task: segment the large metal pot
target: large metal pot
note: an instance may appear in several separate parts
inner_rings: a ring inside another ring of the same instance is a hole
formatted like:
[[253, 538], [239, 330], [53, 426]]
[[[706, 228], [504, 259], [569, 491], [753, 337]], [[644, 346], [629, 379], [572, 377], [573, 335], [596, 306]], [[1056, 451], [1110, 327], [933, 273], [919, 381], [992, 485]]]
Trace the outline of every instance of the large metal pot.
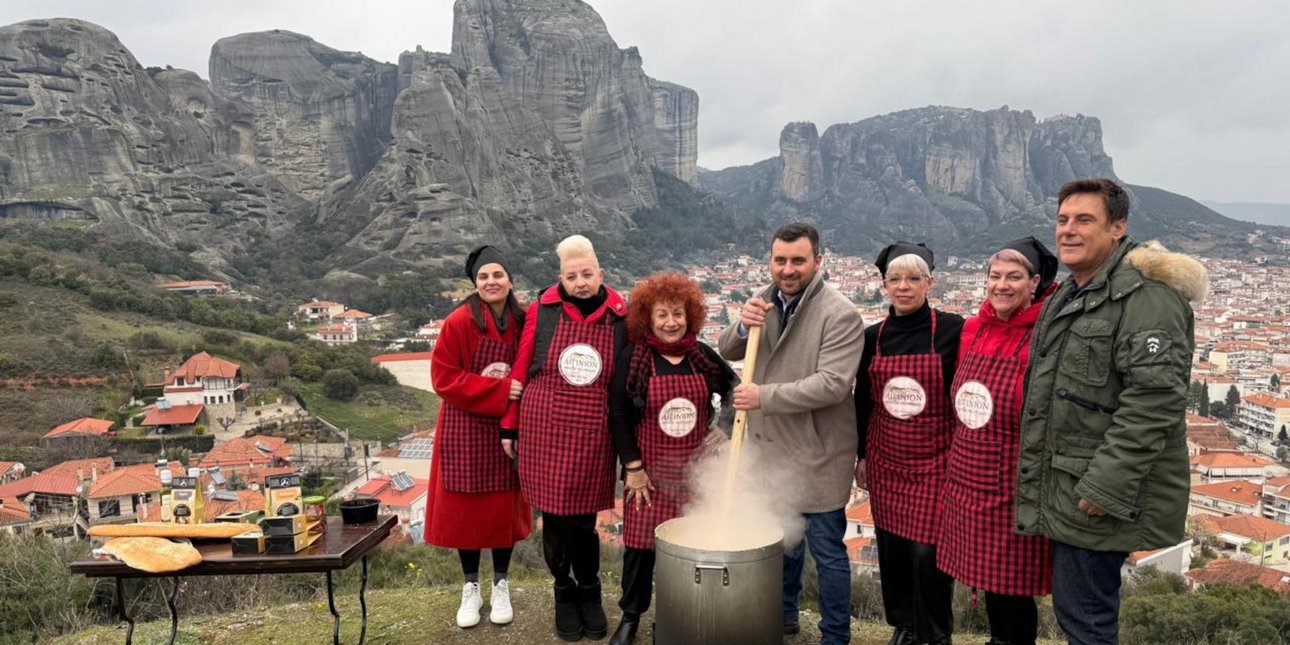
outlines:
[[773, 528], [752, 532], [743, 532], [737, 549], [699, 548], [707, 545], [695, 529], [695, 518], [677, 518], [660, 524], [656, 530], [656, 607], [655, 642], [661, 645], [782, 643], [782, 532]]

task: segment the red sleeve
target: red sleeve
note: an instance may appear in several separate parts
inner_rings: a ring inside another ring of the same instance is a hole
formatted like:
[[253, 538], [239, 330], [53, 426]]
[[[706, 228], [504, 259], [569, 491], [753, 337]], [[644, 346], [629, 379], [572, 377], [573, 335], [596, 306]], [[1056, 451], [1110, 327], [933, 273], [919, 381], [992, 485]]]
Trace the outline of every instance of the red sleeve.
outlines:
[[[534, 339], [538, 315], [539, 301], [535, 301], [529, 307], [526, 313], [525, 322], [514, 363], [512, 367], [511, 377], [526, 385], [534, 350]], [[518, 430], [519, 406], [520, 401], [510, 401], [500, 424], [503, 430]]]
[[480, 335], [466, 309], [459, 309], [455, 314], [465, 313], [466, 315], [450, 315], [446, 320], [432, 355], [431, 378], [434, 390], [444, 401], [471, 414], [490, 417], [501, 416], [506, 410], [510, 389], [509, 379], [500, 379], [474, 374], [470, 369], [471, 359]]
[[973, 316], [965, 321], [961, 329], [960, 340], [958, 347], [958, 353], [956, 365], [962, 365], [966, 355], [971, 348], [975, 334], [981, 323], [980, 316]]

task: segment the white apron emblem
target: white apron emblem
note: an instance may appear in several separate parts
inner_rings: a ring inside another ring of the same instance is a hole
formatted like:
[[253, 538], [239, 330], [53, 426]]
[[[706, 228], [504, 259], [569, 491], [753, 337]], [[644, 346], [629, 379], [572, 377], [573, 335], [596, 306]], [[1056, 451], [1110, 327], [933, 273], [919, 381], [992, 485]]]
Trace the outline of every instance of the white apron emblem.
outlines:
[[512, 369], [510, 365], [504, 362], [494, 362], [485, 367], [481, 372], [481, 376], [500, 379], [508, 377]]
[[955, 395], [954, 404], [957, 417], [969, 429], [979, 429], [987, 425], [992, 417], [993, 411], [993, 402], [991, 393], [985, 385], [975, 380], [964, 382]]
[[693, 402], [683, 397], [670, 399], [661, 409], [658, 416], [658, 425], [666, 435], [675, 438], [683, 437], [692, 432], [697, 423], [697, 409]]
[[577, 343], [567, 347], [561, 354], [558, 361], [560, 374], [569, 383], [576, 386], [583, 386], [594, 382], [601, 372], [603, 362], [600, 353], [593, 347], [584, 343]]
[[889, 414], [898, 419], [909, 419], [919, 414], [925, 409], [927, 401], [927, 395], [920, 383], [910, 377], [899, 376], [891, 379], [885, 384], [882, 394], [882, 403]]

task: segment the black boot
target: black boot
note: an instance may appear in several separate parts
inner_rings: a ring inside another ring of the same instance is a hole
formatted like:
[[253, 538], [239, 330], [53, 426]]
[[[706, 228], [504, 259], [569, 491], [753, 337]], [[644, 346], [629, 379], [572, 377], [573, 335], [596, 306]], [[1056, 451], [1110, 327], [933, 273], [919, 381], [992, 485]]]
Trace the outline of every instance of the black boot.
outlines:
[[903, 627], [896, 627], [887, 645], [916, 645], [917, 641], [915, 633], [910, 629]]
[[604, 612], [601, 597], [601, 584], [597, 582], [591, 586], [579, 586], [578, 591], [578, 613], [580, 614], [583, 633], [588, 639], [597, 640], [606, 636], [608, 632], [607, 618]]
[[639, 614], [629, 613], [625, 612], [608, 645], [630, 645], [633, 641], [638, 630], [640, 617]]
[[581, 640], [584, 633], [583, 621], [579, 611], [579, 598], [578, 589], [573, 583], [565, 586], [558, 585], [554, 588], [555, 600], [555, 628], [558, 636], [563, 640], [573, 642]]

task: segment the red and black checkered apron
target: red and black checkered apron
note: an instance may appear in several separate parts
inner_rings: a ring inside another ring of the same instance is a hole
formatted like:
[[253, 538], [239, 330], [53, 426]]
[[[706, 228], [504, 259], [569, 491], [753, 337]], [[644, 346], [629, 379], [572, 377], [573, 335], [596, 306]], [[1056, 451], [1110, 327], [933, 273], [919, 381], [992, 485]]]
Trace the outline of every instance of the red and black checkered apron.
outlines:
[[[445, 402], [443, 416], [435, 434], [435, 447], [439, 454], [444, 490], [465, 493], [478, 493], [518, 489], [519, 481], [512, 463], [500, 446], [500, 419], [474, 415]], [[470, 368], [472, 373], [483, 375], [490, 366], [499, 363], [509, 366], [513, 363], [517, 347], [515, 343], [505, 343], [481, 336], [471, 357]]]
[[[708, 434], [709, 391], [704, 376], [696, 373], [688, 375], [652, 375], [649, 382], [643, 416], [635, 431], [644, 467], [655, 489], [650, 492], [651, 505], [635, 510], [635, 500], [624, 504], [623, 543], [629, 548], [654, 549], [654, 530], [659, 524], [678, 516], [681, 508], [688, 500], [687, 470], [692, 458]], [[679, 436], [680, 430], [672, 425], [670, 432], [664, 432], [663, 409], [689, 408], [681, 402], [687, 402], [695, 411], [693, 428]]]
[[[986, 355], [974, 351], [985, 325], [981, 325], [974, 337], [968, 351], [958, 366], [952, 388], [956, 409], [955, 434], [949, 457], [937, 566], [967, 586], [999, 594], [1022, 595], [1045, 595], [1051, 592], [1051, 552], [1048, 540], [1040, 536], [1024, 536], [1013, 533], [1013, 509], [1015, 493], [1015, 478], [1020, 446], [1020, 408], [1014, 393], [1018, 380], [1023, 379], [1026, 367], [1019, 355], [1031, 336], [1027, 333], [1010, 355]], [[989, 392], [990, 404], [983, 407], [981, 391]]]
[[[561, 312], [546, 356], [537, 376], [528, 383], [521, 401], [519, 437], [519, 476], [522, 490], [530, 503], [543, 512], [560, 515], [589, 514], [612, 507], [614, 494], [614, 459], [608, 422], [608, 387], [614, 362], [612, 317], [607, 312], [594, 324], [575, 322]], [[594, 380], [584, 385], [574, 385], [562, 376], [559, 367], [561, 356], [568, 347], [579, 343], [591, 346], [600, 356], [600, 373]]]
[[[883, 356], [880, 341], [887, 320], [880, 325], [875, 353], [869, 371], [874, 411], [871, 415], [867, 443], [866, 471], [875, 525], [888, 532], [924, 544], [935, 545], [945, 473], [946, 458], [951, 440], [954, 421], [950, 403], [944, 393], [942, 361], [935, 349], [936, 312], [932, 309], [930, 353], [893, 356]], [[884, 390], [909, 378], [922, 389], [924, 404], [922, 410], [905, 419], [895, 416], [884, 401]]]

